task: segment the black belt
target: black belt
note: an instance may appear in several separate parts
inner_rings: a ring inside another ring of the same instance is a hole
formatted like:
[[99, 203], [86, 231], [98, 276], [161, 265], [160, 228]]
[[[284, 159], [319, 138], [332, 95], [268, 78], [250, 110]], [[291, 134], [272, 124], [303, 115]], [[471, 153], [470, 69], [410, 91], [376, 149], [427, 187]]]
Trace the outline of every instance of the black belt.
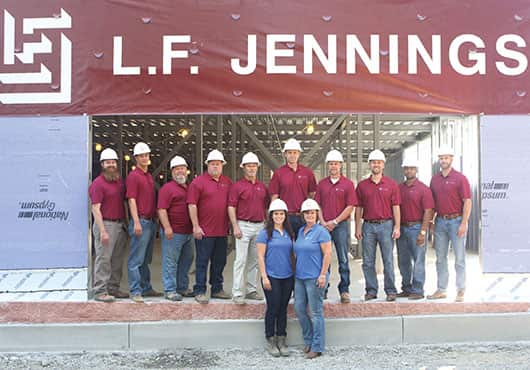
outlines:
[[154, 217], [148, 217], [141, 215], [139, 215], [139, 218], [150, 221], [153, 221], [154, 219]]
[[377, 220], [364, 220], [365, 222], [370, 223], [376, 224], [380, 224], [384, 223], [388, 221], [390, 221], [393, 219], [381, 219]]
[[124, 220], [122, 219], [115, 219], [103, 218], [103, 221], [112, 222], [121, 222]]
[[437, 216], [443, 218], [441, 219], [449, 220], [457, 218], [462, 216], [462, 214], [460, 213], [455, 213], [451, 214], [441, 215]]
[[301, 216], [301, 213], [297, 212], [288, 212], [288, 215], [293, 216]]
[[423, 222], [421, 221], [412, 221], [408, 222], [403, 222], [402, 221], [401, 226], [405, 227], [409, 227], [415, 225], [420, 224]]
[[249, 223], [252, 223], [256, 224], [263, 223], [263, 221], [256, 221], [250, 220], [246, 220], [245, 220], [242, 219], [237, 221], [241, 221]]

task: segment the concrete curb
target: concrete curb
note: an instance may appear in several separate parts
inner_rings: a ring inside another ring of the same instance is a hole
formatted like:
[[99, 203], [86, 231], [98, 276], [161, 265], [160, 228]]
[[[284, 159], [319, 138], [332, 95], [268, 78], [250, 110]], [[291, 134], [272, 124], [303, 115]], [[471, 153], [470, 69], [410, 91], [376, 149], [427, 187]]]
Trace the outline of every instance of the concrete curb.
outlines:
[[[153, 350], [191, 348], [204, 348], [208, 349], [234, 347], [247, 348], [259, 347], [264, 344], [263, 320], [187, 320], [179, 321], [65, 324], [0, 324], [0, 352], [74, 351]], [[509, 314], [475, 314], [412, 316], [399, 316], [375, 318], [326, 319], [326, 334], [327, 344], [333, 346], [403, 344], [435, 344], [459, 342], [530, 341], [530, 333], [527, 329], [530, 323], [530, 313], [511, 313]], [[290, 345], [302, 345], [302, 340], [300, 328], [296, 320], [288, 320], [288, 341]]]

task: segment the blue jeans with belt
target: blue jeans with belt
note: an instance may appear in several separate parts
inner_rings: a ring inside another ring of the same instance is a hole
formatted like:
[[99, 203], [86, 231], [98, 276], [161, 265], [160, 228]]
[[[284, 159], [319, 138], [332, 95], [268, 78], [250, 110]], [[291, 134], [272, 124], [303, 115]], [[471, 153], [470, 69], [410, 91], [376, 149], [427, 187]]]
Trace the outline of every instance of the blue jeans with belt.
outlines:
[[393, 221], [389, 220], [382, 223], [370, 223], [365, 221], [362, 226], [362, 267], [365, 279], [365, 289], [367, 294], [377, 295], [378, 289], [378, 283], [375, 265], [377, 243], [381, 250], [384, 269], [384, 289], [387, 294], [397, 294], [394, 281], [393, 247], [394, 243], [392, 238], [393, 226]]
[[[401, 237], [397, 240], [398, 262], [400, 271], [402, 278], [402, 291], [404, 292], [424, 295], [425, 271], [425, 264], [426, 242], [421, 245], [417, 245], [417, 239], [421, 229], [421, 222], [413, 225], [401, 227]], [[425, 236], [425, 241], [427, 240], [427, 236]]]
[[142, 233], [139, 237], [134, 234], [134, 222], [131, 218], [128, 228], [128, 231], [131, 238], [130, 243], [130, 249], [128, 261], [128, 279], [130, 295], [138, 295], [152, 290], [150, 279], [150, 274], [149, 265], [152, 261], [153, 252], [156, 229], [155, 223], [151, 220], [140, 218], [140, 224], [142, 228]]
[[437, 217], [435, 222], [434, 241], [434, 246], [436, 253], [436, 264], [438, 281], [437, 288], [444, 292], [447, 288], [449, 275], [448, 268], [448, 256], [449, 242], [451, 242], [455, 257], [456, 285], [458, 290], [464, 290], [466, 286], [466, 272], [465, 249], [466, 234], [462, 237], [458, 237], [457, 232], [462, 220], [462, 216], [452, 219], [444, 219], [441, 217]]
[[166, 293], [185, 292], [188, 290], [189, 281], [188, 274], [193, 258], [193, 238], [192, 234], [174, 234], [172, 239], [168, 240], [165, 235], [163, 228], [161, 228], [160, 233], [162, 240], [162, 280], [163, 288]]
[[325, 348], [325, 325], [323, 313], [323, 303], [327, 282], [322, 289], [317, 286], [317, 279], [297, 279], [295, 281], [295, 292], [294, 307], [301, 327], [305, 346], [310, 347], [312, 352], [323, 352]]

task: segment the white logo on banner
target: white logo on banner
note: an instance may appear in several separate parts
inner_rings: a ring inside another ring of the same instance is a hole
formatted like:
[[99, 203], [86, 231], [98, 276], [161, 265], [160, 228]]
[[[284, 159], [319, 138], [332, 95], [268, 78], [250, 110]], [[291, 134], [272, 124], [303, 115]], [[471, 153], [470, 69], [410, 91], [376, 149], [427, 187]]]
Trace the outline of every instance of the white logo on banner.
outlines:
[[[72, 42], [61, 32], [60, 63], [60, 80], [58, 92], [34, 92], [12, 93], [0, 93], [0, 102], [4, 104], [36, 104], [71, 103], [72, 56]], [[3, 65], [15, 65], [15, 56], [21, 63], [30, 65], [34, 64], [34, 54], [47, 54], [52, 53], [52, 42], [44, 33], [40, 33], [40, 42], [27, 42], [22, 44], [21, 50], [15, 50], [15, 19], [8, 11], [4, 9], [4, 52]], [[60, 15], [48, 18], [23, 18], [23, 35], [33, 35], [36, 30], [47, 29], [70, 29], [72, 25], [71, 16], [62, 8]], [[5, 85], [14, 84], [52, 84], [52, 73], [44, 64], [40, 62], [40, 72], [10, 73], [0, 73], [0, 82]]]

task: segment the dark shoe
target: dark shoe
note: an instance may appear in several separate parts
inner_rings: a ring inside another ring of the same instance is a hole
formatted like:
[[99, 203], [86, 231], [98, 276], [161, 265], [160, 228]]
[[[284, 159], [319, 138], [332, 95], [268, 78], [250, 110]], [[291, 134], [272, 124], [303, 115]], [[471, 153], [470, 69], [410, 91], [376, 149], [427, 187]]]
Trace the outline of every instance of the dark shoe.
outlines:
[[194, 291], [190, 289], [191, 290], [182, 291], [178, 291], [178, 293], [182, 295], [184, 297], [195, 297], [195, 295]]
[[121, 299], [125, 298], [129, 298], [129, 293], [124, 292], [120, 291], [113, 291], [109, 293], [115, 297], [115, 298], [119, 298]]
[[115, 301], [115, 297], [111, 295], [106, 293], [102, 293], [95, 296], [95, 301], [108, 303], [113, 302]]
[[424, 298], [424, 295], [422, 294], [415, 293], [411, 293], [408, 297], [409, 300], [419, 300]]
[[267, 340], [266, 347], [267, 352], [274, 357], [280, 357], [280, 352], [277, 346], [276, 338], [275, 336], [265, 339]]
[[373, 300], [377, 298], [377, 295], [369, 293], [366, 293], [364, 297], [364, 300], [367, 301]]
[[282, 357], [288, 357], [289, 355], [288, 346], [287, 348], [286, 341], [286, 336], [277, 336], [277, 346]]
[[455, 300], [455, 302], [464, 302], [465, 294], [465, 290], [458, 290]]
[[311, 347], [309, 346], [304, 346], [303, 351], [303, 352], [307, 354], [308, 353], [311, 351]]
[[386, 301], [388, 302], [392, 302], [396, 300], [396, 296], [398, 295], [395, 294], [388, 294], [386, 297]]
[[305, 357], [307, 358], [305, 359], [313, 359], [318, 357], [321, 356], [322, 353], [320, 352], [315, 352], [311, 351], [307, 353]]
[[196, 303], [197, 302], [201, 304], [207, 304], [209, 303], [209, 299], [205, 294], [201, 293], [197, 294], [195, 296]]
[[350, 294], [348, 292], [344, 292], [340, 294], [340, 302], [344, 304], [350, 303], [351, 301]]
[[142, 293], [142, 296], [147, 297], [160, 297], [164, 296], [164, 293], [158, 292], [153, 289], [150, 290], [146, 292]]
[[231, 299], [232, 297], [231, 295], [225, 292], [223, 291], [225, 290], [220, 290], [219, 292], [213, 293], [211, 294], [211, 298], [222, 299]]
[[405, 298], [410, 296], [411, 294], [411, 293], [404, 291], [401, 292], [396, 295], [397, 298]]
[[447, 295], [445, 291], [440, 290], [436, 290], [432, 295], [428, 295], [427, 298], [427, 299], [432, 300], [439, 299], [443, 299], [447, 298]]
[[256, 292], [255, 291], [247, 294], [246, 294], [245, 298], [251, 300], [256, 300], [260, 301], [263, 300], [263, 297]]
[[182, 301], [183, 298], [182, 295], [176, 292], [172, 292], [170, 293], [166, 293], [165, 295], [165, 299], [172, 301]]

